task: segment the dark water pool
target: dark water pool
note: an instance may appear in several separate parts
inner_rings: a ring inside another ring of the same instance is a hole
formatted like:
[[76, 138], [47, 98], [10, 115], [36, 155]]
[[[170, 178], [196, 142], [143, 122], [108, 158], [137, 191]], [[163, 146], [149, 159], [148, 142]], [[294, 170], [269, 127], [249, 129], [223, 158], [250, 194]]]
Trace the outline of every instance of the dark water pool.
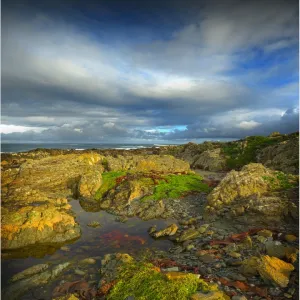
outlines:
[[[157, 220], [143, 221], [138, 218], [129, 218], [126, 223], [116, 222], [116, 216], [109, 214], [104, 211], [92, 212], [87, 212], [82, 208], [77, 200], [72, 200], [70, 203], [74, 212], [76, 213], [76, 220], [80, 225], [82, 234], [80, 238], [72, 243], [66, 244], [58, 248], [50, 245], [39, 250], [34, 246], [30, 247], [19, 252], [14, 253], [14, 258], [8, 258], [4, 255], [1, 262], [2, 275], [1, 277], [2, 289], [6, 287], [11, 276], [31, 266], [42, 263], [48, 263], [59, 264], [68, 261], [79, 260], [90, 257], [102, 257], [106, 254], [120, 252], [135, 255], [143, 249], [150, 249], [167, 250], [172, 246], [172, 242], [166, 239], [162, 239], [156, 240], [150, 237], [147, 231], [150, 226], [156, 225], [158, 229], [164, 228], [175, 220]], [[88, 227], [87, 224], [93, 221], [99, 222], [101, 226], [97, 228]], [[91, 267], [90, 272], [100, 273], [96, 270], [101, 266], [98, 264]], [[49, 286], [43, 299], [51, 299], [50, 293], [51, 293]], [[75, 273], [73, 279], [70, 272], [68, 280], [79, 280]], [[28, 295], [19, 299], [31, 299]]]

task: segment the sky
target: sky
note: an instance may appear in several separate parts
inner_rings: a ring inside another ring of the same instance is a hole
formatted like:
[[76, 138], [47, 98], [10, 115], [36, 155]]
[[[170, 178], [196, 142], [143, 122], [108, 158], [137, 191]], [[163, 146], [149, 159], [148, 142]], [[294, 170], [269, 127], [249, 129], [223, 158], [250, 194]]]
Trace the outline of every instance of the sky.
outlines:
[[299, 130], [299, 2], [291, 0], [222, 0], [198, 1], [190, 0], [154, 0], [150, 1], [130, 0], [89, 1], [69, 0], [61, 1], [1, 0], [1, 122], [2, 142], [54, 142], [143, 143], [191, 141], [202, 138], [241, 138], [251, 135], [268, 135], [275, 130], [285, 134]]

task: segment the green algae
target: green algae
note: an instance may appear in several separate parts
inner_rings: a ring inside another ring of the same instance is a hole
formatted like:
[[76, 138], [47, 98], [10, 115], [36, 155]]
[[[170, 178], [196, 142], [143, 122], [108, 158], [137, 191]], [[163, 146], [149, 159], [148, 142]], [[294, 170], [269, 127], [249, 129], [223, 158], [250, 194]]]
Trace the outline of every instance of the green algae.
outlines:
[[124, 171], [114, 171], [110, 172], [106, 172], [102, 174], [102, 178], [103, 182], [101, 186], [97, 191], [94, 196], [95, 200], [99, 200], [103, 197], [105, 193], [116, 186], [117, 182], [117, 178], [125, 175], [127, 173]]
[[123, 300], [132, 295], [137, 300], [178, 300], [176, 299], [186, 300], [199, 289], [204, 292], [208, 292], [215, 289], [215, 286], [211, 286], [201, 279], [197, 278], [196, 274], [188, 274], [178, 279], [168, 279], [167, 276], [160, 272], [150, 263], [139, 263], [135, 262], [133, 263], [125, 264], [120, 269], [118, 273], [117, 282], [109, 293], [107, 297], [108, 300]]
[[239, 169], [245, 165], [256, 161], [256, 155], [257, 151], [268, 146], [276, 144], [285, 138], [281, 136], [276, 137], [252, 136], [247, 138], [242, 142], [234, 142], [225, 144], [222, 149], [224, 154], [227, 156], [227, 165], [228, 169]]
[[276, 171], [274, 177], [268, 176], [263, 176], [262, 178], [269, 183], [272, 190], [287, 190], [299, 186], [299, 177], [295, 175], [287, 174], [284, 173], [280, 171]]
[[167, 198], [177, 198], [185, 195], [191, 192], [209, 192], [211, 189], [207, 184], [203, 183], [203, 179], [200, 175], [192, 174], [188, 174], [184, 175], [167, 175], [162, 178], [155, 187], [152, 195], [147, 196], [142, 199], [145, 200], [149, 199], [154, 200], [159, 200]]

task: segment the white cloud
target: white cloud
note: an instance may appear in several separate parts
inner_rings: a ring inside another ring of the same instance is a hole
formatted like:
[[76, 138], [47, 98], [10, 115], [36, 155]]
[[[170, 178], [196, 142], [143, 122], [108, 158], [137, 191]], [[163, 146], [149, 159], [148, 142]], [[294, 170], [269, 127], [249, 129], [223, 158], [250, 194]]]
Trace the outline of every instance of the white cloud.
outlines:
[[261, 125], [261, 123], [256, 122], [252, 120], [250, 121], [243, 121], [238, 124], [237, 125], [238, 128], [247, 129], [245, 130], [253, 129]]
[[0, 133], [4, 133], [5, 134], [17, 132], [22, 133], [27, 131], [31, 131], [40, 132], [45, 129], [44, 128], [34, 127], [28, 127], [24, 126], [12, 125], [0, 124]]

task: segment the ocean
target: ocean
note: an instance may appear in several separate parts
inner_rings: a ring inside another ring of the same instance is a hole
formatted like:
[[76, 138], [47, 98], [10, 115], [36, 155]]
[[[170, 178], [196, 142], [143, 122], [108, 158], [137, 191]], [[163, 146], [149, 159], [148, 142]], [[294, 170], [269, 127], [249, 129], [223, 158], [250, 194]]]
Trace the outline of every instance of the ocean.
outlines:
[[[96, 149], [121, 149], [125, 150], [145, 148], [153, 147], [157, 147], [171, 145], [176, 145], [185, 144], [190, 141], [181, 141], [177, 143], [152, 143], [142, 144], [144, 143], [136, 144], [128, 144], [122, 143], [118, 144], [92, 143], [1, 143], [1, 153], [23, 152], [39, 148], [54, 149], [73, 149], [77, 150]], [[203, 139], [193, 140], [192, 142], [198, 143], [202, 143], [206, 141], [218, 141], [225, 142], [227, 141], [238, 140], [234, 138], [230, 139], [226, 138], [212, 138], [208, 139]]]

